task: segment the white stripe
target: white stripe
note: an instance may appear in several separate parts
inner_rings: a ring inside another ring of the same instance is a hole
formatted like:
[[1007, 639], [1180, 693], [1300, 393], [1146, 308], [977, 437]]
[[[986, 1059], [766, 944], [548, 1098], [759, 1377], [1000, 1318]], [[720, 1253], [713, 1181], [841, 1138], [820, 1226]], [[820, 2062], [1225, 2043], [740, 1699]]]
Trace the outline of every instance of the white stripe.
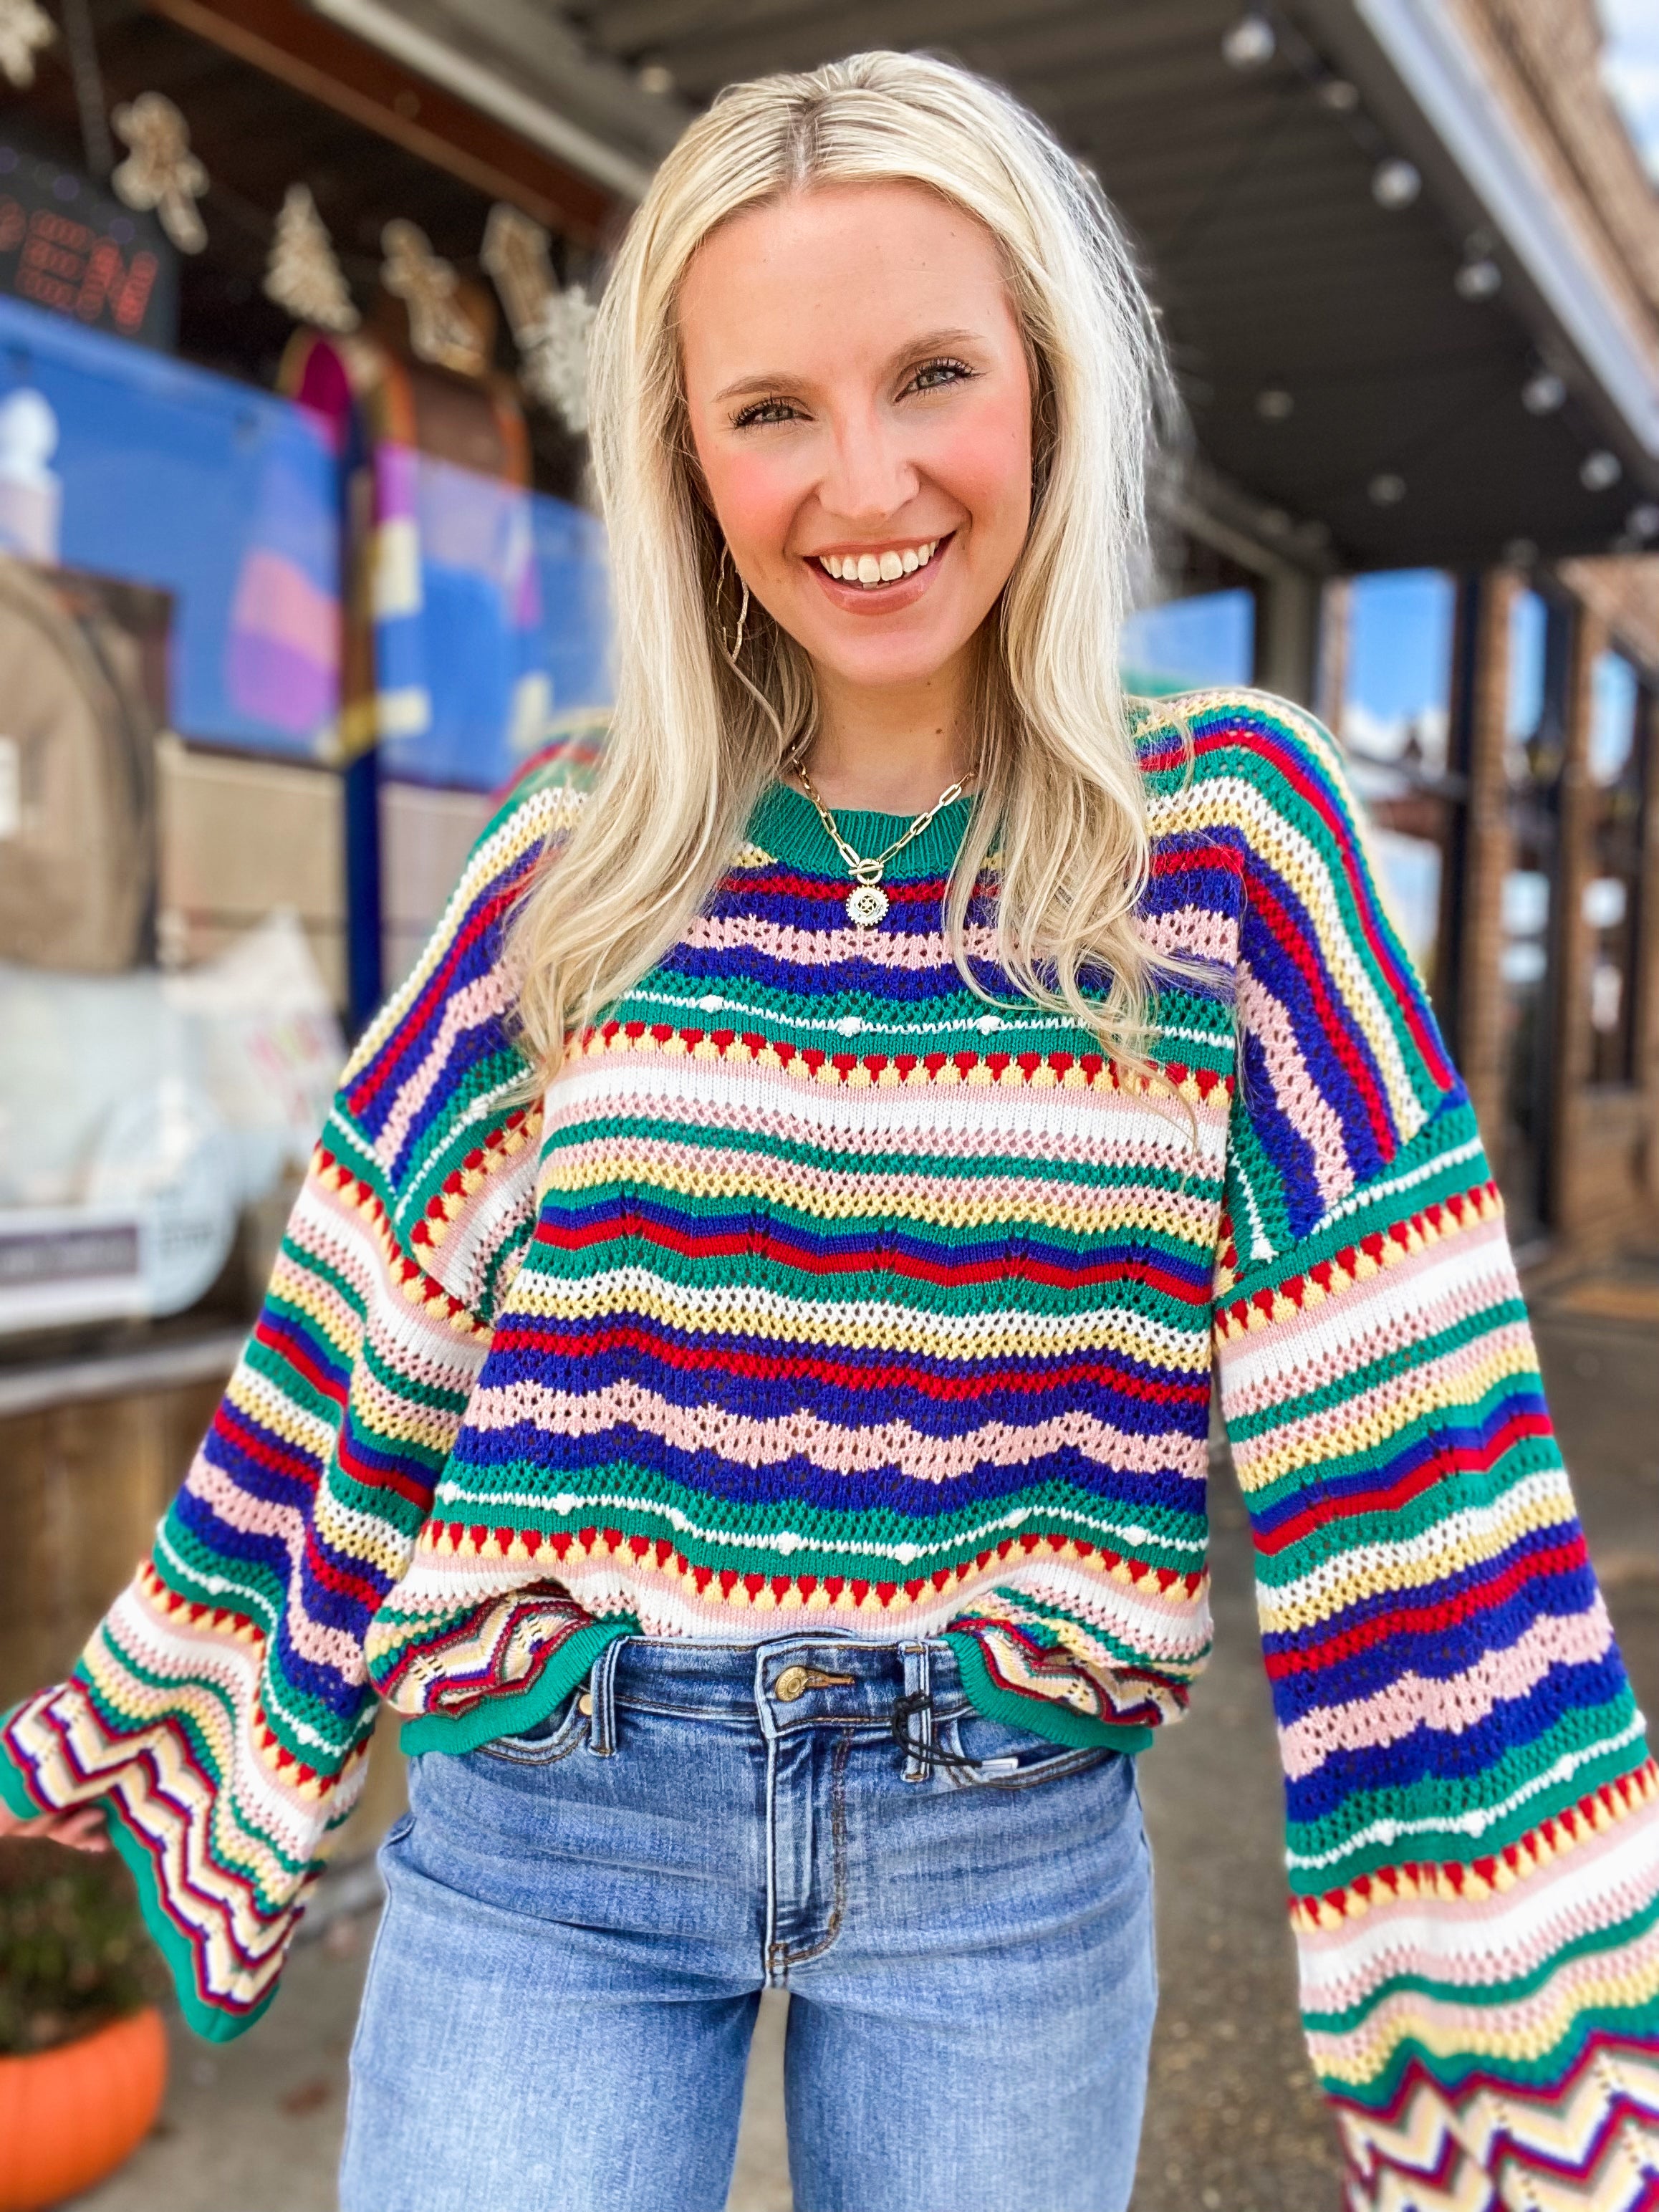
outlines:
[[1645, 1729], [1644, 1717], [1638, 1712], [1626, 1727], [1613, 1736], [1565, 1753], [1544, 1772], [1532, 1776], [1508, 1797], [1498, 1802], [1462, 1813], [1412, 1820], [1383, 1819], [1356, 1832], [1330, 1851], [1307, 1855], [1287, 1849], [1286, 1863], [1292, 1870], [1320, 1871], [1337, 1865], [1376, 1845], [1388, 1847], [1413, 1836], [1447, 1832], [1476, 1839], [1544, 1792], [1569, 1781], [1586, 1765], [1642, 1741]]

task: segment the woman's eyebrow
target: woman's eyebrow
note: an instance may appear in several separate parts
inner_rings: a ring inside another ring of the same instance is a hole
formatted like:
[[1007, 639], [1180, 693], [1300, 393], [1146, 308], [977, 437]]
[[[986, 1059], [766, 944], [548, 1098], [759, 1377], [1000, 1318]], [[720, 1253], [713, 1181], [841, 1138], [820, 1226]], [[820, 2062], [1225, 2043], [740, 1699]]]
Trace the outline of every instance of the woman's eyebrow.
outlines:
[[[908, 340], [892, 354], [884, 373], [890, 374], [907, 361], [950, 347], [983, 343], [983, 333], [965, 328], [951, 328], [930, 331]], [[716, 404], [750, 395], [772, 394], [805, 388], [811, 381], [795, 372], [781, 370], [761, 372], [744, 376], [721, 388], [714, 396]]]

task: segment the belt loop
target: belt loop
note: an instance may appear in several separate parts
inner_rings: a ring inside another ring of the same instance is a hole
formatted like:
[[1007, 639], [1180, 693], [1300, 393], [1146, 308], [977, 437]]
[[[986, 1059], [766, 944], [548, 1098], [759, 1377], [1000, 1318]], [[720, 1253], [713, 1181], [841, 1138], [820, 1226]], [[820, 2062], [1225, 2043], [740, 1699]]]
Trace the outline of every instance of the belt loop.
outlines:
[[621, 1648], [627, 1638], [617, 1637], [607, 1643], [590, 1673], [590, 1692], [592, 1708], [588, 1748], [594, 1755], [611, 1756], [616, 1749], [614, 1678]]
[[924, 1701], [911, 1711], [907, 1732], [908, 1754], [902, 1778], [908, 1783], [921, 1783], [928, 1779], [932, 1771], [933, 1713], [931, 1704], [931, 1673], [929, 1648], [924, 1644], [902, 1646], [904, 1694], [907, 1699], [916, 1698]]

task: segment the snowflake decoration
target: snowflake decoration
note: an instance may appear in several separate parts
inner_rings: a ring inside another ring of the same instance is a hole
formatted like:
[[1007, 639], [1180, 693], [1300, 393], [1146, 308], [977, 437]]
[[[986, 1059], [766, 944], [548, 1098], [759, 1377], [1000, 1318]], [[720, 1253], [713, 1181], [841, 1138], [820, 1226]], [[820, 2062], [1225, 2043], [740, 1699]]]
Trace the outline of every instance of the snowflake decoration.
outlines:
[[57, 34], [54, 22], [33, 0], [0, 0], [0, 70], [13, 87], [21, 89], [33, 84], [35, 76], [35, 52], [52, 42]]
[[573, 284], [548, 301], [539, 327], [524, 354], [523, 380], [532, 398], [556, 410], [572, 434], [584, 434], [587, 427], [586, 368], [588, 337], [596, 310], [580, 285]]
[[289, 186], [278, 219], [263, 288], [267, 296], [299, 320], [341, 334], [356, 329], [361, 319], [309, 188], [297, 182]]
[[111, 179], [116, 191], [126, 205], [138, 210], [155, 210], [166, 234], [180, 250], [195, 253], [205, 246], [207, 235], [195, 202], [209, 185], [208, 173], [191, 150], [187, 123], [178, 107], [163, 94], [148, 92], [113, 110], [112, 127], [131, 150]]
[[548, 234], [520, 210], [503, 204], [492, 208], [481, 255], [497, 287], [522, 358], [521, 380], [531, 398], [557, 412], [573, 434], [586, 430], [586, 346], [594, 309], [579, 284], [558, 290], [550, 259]]

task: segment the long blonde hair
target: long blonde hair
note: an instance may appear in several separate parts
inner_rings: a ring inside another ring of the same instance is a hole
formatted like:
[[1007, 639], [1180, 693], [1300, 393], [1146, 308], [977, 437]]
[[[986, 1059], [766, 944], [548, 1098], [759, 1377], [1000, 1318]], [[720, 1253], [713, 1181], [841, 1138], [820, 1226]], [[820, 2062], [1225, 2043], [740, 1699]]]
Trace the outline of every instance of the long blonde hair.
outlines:
[[677, 313], [680, 281], [700, 244], [737, 213], [816, 185], [901, 181], [928, 187], [984, 224], [999, 245], [1034, 370], [1034, 502], [1029, 536], [985, 630], [976, 690], [978, 799], [946, 893], [945, 939], [971, 984], [964, 945], [969, 902], [994, 848], [996, 957], [1017, 991], [1086, 1025], [1121, 1066], [1144, 1067], [1152, 960], [1133, 919], [1149, 864], [1146, 801], [1118, 678], [1120, 633], [1146, 541], [1146, 481], [1152, 430], [1170, 385], [1153, 318], [1123, 235], [1096, 185], [1030, 113], [994, 85], [939, 60], [881, 52], [729, 87], [687, 130], [659, 168], [622, 240], [592, 330], [589, 405], [594, 477], [612, 549], [617, 696], [596, 788], [563, 846], [537, 874], [514, 915], [512, 939], [525, 1049], [544, 1075], [556, 1069], [569, 1036], [626, 991], [682, 934], [728, 866], [755, 802], [781, 767], [781, 749], [811, 737], [817, 706], [807, 656], [756, 604], [738, 671], [722, 645], [736, 613], [729, 583], [720, 599], [722, 538], [697, 481], [682, 377]]

